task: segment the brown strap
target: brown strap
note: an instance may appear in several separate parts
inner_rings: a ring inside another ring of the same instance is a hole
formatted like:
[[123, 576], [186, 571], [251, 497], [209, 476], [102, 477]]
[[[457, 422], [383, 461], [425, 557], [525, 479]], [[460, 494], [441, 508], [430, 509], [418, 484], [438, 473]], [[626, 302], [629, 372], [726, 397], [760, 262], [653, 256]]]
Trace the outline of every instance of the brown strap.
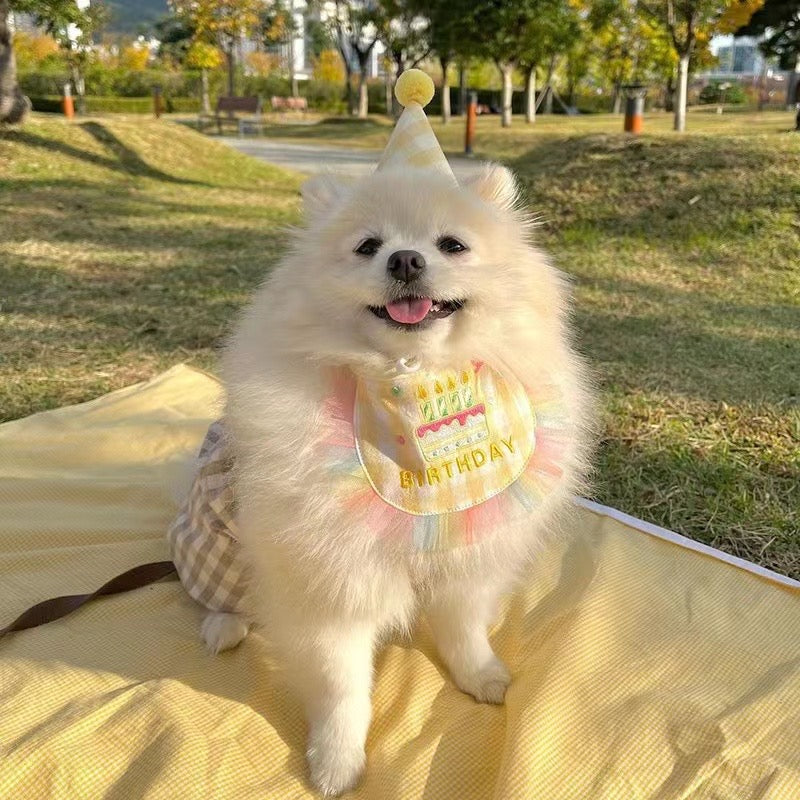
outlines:
[[139, 565], [115, 577], [93, 592], [88, 594], [63, 596], [43, 601], [28, 609], [9, 625], [0, 629], [0, 639], [10, 633], [36, 627], [64, 617], [95, 598], [125, 592], [151, 584], [176, 572], [175, 566], [172, 561], [162, 561]]

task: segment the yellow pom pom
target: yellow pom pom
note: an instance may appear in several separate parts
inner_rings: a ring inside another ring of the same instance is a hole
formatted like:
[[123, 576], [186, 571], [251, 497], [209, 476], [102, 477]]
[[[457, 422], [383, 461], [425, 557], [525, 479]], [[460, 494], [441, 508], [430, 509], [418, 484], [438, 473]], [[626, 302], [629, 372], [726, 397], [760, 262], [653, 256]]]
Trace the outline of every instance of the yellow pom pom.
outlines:
[[395, 86], [395, 95], [399, 103], [405, 107], [414, 102], [423, 107], [427, 105], [434, 96], [435, 89], [432, 79], [425, 73], [418, 69], [410, 69], [403, 72], [398, 79]]

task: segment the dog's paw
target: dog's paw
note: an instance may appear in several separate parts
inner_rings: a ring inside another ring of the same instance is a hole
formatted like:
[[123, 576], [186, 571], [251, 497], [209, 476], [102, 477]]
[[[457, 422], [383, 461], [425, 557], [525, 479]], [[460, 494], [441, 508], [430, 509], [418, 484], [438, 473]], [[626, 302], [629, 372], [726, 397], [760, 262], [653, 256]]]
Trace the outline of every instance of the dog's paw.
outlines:
[[503, 662], [496, 658], [492, 662], [478, 671], [469, 675], [456, 678], [456, 682], [461, 690], [473, 696], [478, 702], [496, 704], [503, 704], [506, 691], [511, 682], [511, 675]]
[[201, 626], [201, 635], [209, 651], [214, 654], [236, 647], [247, 635], [250, 626], [237, 614], [218, 612], [211, 612], [204, 619]]
[[336, 746], [311, 739], [309, 743], [307, 755], [310, 772], [310, 780], [314, 787], [326, 797], [335, 797], [355, 787], [363, 772], [366, 759], [364, 747], [342, 745]]

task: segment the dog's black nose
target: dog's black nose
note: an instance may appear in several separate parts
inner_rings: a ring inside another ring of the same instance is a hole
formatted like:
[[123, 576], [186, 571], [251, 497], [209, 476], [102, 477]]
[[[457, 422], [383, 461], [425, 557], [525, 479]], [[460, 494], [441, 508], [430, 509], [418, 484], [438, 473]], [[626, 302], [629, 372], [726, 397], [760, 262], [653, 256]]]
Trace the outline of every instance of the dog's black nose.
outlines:
[[401, 250], [395, 252], [389, 256], [387, 264], [388, 271], [392, 278], [400, 282], [409, 283], [417, 279], [423, 271], [426, 265], [425, 259], [419, 252], [411, 250]]

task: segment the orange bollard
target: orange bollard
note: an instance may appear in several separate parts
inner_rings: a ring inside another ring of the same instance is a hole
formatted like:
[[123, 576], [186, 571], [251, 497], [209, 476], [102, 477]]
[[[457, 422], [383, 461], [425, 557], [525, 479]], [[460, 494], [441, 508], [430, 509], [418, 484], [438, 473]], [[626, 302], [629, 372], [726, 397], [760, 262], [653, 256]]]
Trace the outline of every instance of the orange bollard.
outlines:
[[475, 130], [477, 114], [477, 93], [471, 92], [467, 108], [467, 114], [465, 136], [465, 154], [472, 155], [473, 150], [472, 148]]
[[71, 85], [68, 83], [63, 86], [62, 109], [64, 114], [67, 119], [72, 119], [74, 116], [74, 105], [71, 90]]

